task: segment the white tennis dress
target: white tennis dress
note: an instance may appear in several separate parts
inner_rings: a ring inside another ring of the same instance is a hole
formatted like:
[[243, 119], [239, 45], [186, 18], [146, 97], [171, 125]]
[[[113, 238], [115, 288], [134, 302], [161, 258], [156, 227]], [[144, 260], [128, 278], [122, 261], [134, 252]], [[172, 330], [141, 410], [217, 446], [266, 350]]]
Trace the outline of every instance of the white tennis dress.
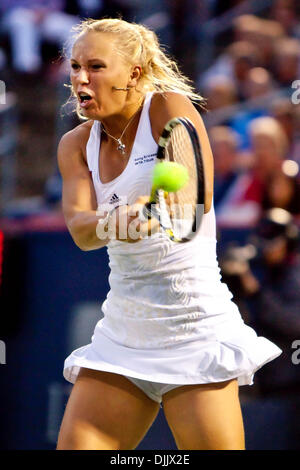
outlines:
[[[239, 385], [252, 384], [255, 371], [281, 354], [281, 350], [266, 338], [257, 336], [254, 330], [245, 324], [226, 285], [222, 283], [216, 255], [216, 226], [213, 206], [204, 216], [200, 230], [194, 239], [184, 244], [176, 244], [160, 232], [151, 237], [132, 244], [114, 240], [107, 245], [111, 272], [109, 278], [110, 290], [102, 307], [104, 317], [96, 325], [91, 343], [74, 351], [65, 361], [64, 377], [73, 384], [81, 367], [117, 373], [131, 378], [166, 384], [198, 384], [223, 381], [238, 377]], [[124, 172], [111, 182], [102, 183], [99, 174], [99, 155], [101, 132], [101, 125], [99, 121], [94, 122], [87, 145], [87, 160], [92, 176], [98, 203], [103, 210], [110, 209], [121, 204], [131, 204], [141, 195], [149, 195], [151, 186], [150, 177], [155, 160], [157, 145], [152, 136], [149, 114], [152, 93], [147, 93], [130, 158]]]

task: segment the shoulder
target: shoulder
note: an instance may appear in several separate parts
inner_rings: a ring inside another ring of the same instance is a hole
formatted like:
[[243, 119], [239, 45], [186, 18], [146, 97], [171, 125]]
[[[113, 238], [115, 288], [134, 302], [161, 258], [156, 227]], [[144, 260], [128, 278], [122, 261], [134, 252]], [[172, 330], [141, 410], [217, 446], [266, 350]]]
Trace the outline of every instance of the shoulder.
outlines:
[[67, 146], [75, 147], [80, 148], [85, 146], [88, 140], [90, 133], [91, 128], [94, 122], [94, 121], [90, 120], [81, 124], [80, 124], [73, 129], [64, 134], [61, 139], [59, 143], [59, 149], [63, 148]]
[[174, 92], [165, 92], [163, 93], [154, 93], [152, 98], [149, 112], [153, 135], [155, 140], [159, 138], [166, 123], [171, 119], [175, 117], [188, 117], [194, 124], [198, 128], [203, 125], [202, 119], [196, 108], [188, 97], [180, 93]]
[[193, 106], [191, 100], [185, 95], [181, 93], [177, 92], [173, 92], [169, 91], [170, 92], [154, 92], [152, 98], [151, 106], [156, 107], [156, 106], [161, 107], [168, 107], [170, 106], [183, 104], [188, 105], [186, 104], [191, 105]]
[[205, 213], [209, 212], [212, 202], [214, 173], [213, 166], [213, 157], [207, 133], [202, 119], [198, 111], [189, 98], [183, 94], [172, 92], [166, 93], [158, 93], [153, 95], [149, 113], [153, 138], [158, 143], [160, 137], [166, 123], [171, 119], [178, 117], [184, 117], [190, 120], [193, 124], [196, 130], [202, 152], [205, 177], [205, 183], [206, 187], [205, 192]]
[[65, 153], [69, 154], [74, 152], [82, 154], [82, 158], [86, 159], [86, 150], [85, 150], [88, 139], [89, 139], [90, 131], [94, 122], [93, 120], [90, 120], [81, 124], [80, 124], [73, 129], [64, 134], [61, 139], [58, 146], [58, 155], [61, 159]]

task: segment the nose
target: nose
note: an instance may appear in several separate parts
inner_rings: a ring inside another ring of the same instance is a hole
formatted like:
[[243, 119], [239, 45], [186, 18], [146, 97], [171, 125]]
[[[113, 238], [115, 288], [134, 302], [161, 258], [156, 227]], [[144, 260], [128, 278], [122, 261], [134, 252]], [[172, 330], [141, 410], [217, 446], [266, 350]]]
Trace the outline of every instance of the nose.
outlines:
[[81, 84], [85, 83], [83, 84], [89, 83], [90, 79], [89, 78], [89, 74], [87, 70], [82, 67], [79, 72], [77, 76], [77, 81]]

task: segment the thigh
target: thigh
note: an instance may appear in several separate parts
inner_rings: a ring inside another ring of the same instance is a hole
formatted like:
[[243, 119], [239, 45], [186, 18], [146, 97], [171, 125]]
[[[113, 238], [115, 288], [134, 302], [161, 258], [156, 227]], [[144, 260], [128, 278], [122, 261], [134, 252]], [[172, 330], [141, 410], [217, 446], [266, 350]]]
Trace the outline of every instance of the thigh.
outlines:
[[152, 424], [159, 410], [159, 404], [150, 399], [137, 387], [122, 375], [87, 369], [81, 369], [73, 388], [66, 408], [59, 435], [57, 449], [82, 450], [127, 450], [136, 448]]
[[177, 445], [178, 449], [193, 450], [240, 450], [244, 449], [244, 433], [243, 422], [238, 392], [238, 387], [237, 380], [231, 380], [226, 382], [198, 385], [187, 385], [174, 389], [163, 395], [163, 406], [165, 415]]

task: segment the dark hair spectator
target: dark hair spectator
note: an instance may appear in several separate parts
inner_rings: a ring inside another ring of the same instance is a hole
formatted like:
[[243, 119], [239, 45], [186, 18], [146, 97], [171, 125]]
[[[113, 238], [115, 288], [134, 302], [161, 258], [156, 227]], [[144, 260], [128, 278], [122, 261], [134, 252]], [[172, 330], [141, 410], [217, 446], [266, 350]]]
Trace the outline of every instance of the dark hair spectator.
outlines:
[[216, 212], [218, 225], [221, 226], [235, 226], [254, 227], [260, 217], [262, 210], [262, 203], [265, 186], [274, 173], [280, 169], [288, 150], [288, 141], [283, 129], [280, 125], [274, 118], [266, 116], [255, 119], [250, 123], [249, 128], [253, 161], [252, 168], [247, 171], [240, 174], [230, 190], [226, 198]]
[[230, 188], [236, 180], [238, 173], [237, 169], [238, 159], [238, 146], [239, 142], [237, 134], [231, 129], [225, 126], [218, 126], [210, 128], [209, 136], [214, 157], [214, 167], [215, 171], [214, 188], [214, 202], [216, 209], [219, 204], [226, 195]]
[[247, 41], [238, 41], [230, 45], [225, 49], [224, 53], [219, 56], [209, 69], [199, 78], [199, 87], [205, 90], [210, 88], [212, 83], [213, 83], [217, 80], [225, 80], [225, 76], [227, 78], [227, 82], [231, 82], [231, 87], [235, 88], [235, 95], [239, 100], [243, 99], [243, 84], [249, 71], [254, 67], [259, 66], [261, 62], [259, 48]]
[[234, 24], [235, 28], [234, 28], [236, 40], [248, 41], [259, 48], [261, 55], [261, 66], [268, 67], [271, 63], [273, 53], [274, 45], [277, 39], [283, 38], [285, 34], [283, 27], [278, 22], [268, 19], [259, 18], [253, 15], [242, 15], [235, 20]]
[[[300, 390], [300, 376], [297, 369], [291, 359], [291, 346], [295, 338], [299, 338], [300, 330], [300, 268], [299, 245], [299, 230], [290, 213], [282, 208], [273, 208], [266, 212], [258, 224], [252, 242], [254, 242], [257, 250], [256, 264], [260, 265], [262, 271], [256, 294], [250, 289], [252, 309], [255, 325], [258, 332], [268, 332], [268, 337], [279, 345], [283, 352], [279, 359], [266, 367], [263, 373], [258, 373], [258, 383], [261, 394], [271, 396], [296, 396]], [[254, 286], [252, 280], [250, 287]]]
[[274, 100], [269, 109], [270, 115], [276, 119], [280, 124], [284, 130], [287, 136], [289, 144], [289, 148], [288, 157], [292, 159], [296, 160], [296, 144], [298, 136], [298, 126], [299, 128], [298, 119], [298, 108], [300, 107], [295, 106], [289, 98], [282, 97]]
[[273, 207], [278, 207], [288, 211], [295, 216], [300, 216], [300, 191], [299, 170], [299, 166], [294, 160], [285, 160], [282, 164], [281, 168], [271, 176], [271, 178], [267, 181], [263, 197], [262, 204], [263, 209], [267, 210]]
[[298, 19], [298, 14], [296, 2], [295, 0], [274, 0], [271, 8], [270, 15], [271, 19], [275, 20], [283, 27], [287, 35], [292, 36], [299, 37], [300, 31]]
[[296, 39], [292, 38], [284, 38], [276, 41], [274, 48], [273, 67], [275, 77], [278, 82], [280, 86], [291, 87], [293, 81], [299, 79], [300, 63], [300, 41]]

